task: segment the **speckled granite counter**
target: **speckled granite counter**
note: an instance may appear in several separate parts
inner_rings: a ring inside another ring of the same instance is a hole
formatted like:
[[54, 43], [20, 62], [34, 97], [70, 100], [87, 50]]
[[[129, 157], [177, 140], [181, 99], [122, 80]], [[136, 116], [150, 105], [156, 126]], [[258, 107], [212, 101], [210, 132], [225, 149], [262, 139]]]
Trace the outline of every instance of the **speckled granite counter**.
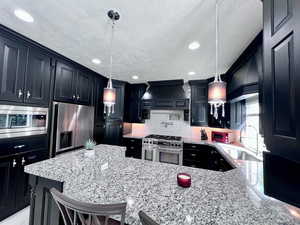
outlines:
[[[128, 201], [126, 221], [129, 224], [140, 224], [137, 214], [139, 210], [143, 210], [156, 220], [160, 225], [203, 224], [218, 224], [223, 225], [236, 224], [279, 225], [300, 224], [300, 219], [292, 215], [293, 208], [281, 202], [262, 198], [255, 193], [242, 174], [241, 170], [235, 169], [225, 173], [146, 161], [124, 157], [125, 148], [100, 144], [95, 151], [82, 150], [65, 154], [58, 157], [24, 167], [27, 173], [59, 181], [64, 182], [64, 194], [81, 201], [96, 203], [111, 203]], [[177, 172], [189, 172], [192, 176], [192, 188], [184, 189], [177, 186], [176, 177]]]

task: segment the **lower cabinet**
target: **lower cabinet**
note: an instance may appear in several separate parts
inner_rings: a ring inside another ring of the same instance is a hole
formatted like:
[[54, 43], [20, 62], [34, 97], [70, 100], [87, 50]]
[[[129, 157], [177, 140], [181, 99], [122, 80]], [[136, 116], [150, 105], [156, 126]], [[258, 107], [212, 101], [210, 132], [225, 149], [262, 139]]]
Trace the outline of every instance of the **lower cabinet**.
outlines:
[[0, 221], [5, 218], [12, 214], [14, 212], [15, 204], [15, 192], [16, 184], [17, 178], [16, 180], [17, 169], [13, 167], [13, 158], [11, 157], [6, 157], [8, 158], [4, 158], [0, 159], [0, 194]]
[[191, 167], [207, 169], [217, 171], [227, 171], [234, 168], [232, 168], [232, 167], [222, 156], [214, 147], [208, 145], [196, 144], [192, 144], [186, 143], [184, 144], [183, 153], [183, 165]]
[[134, 138], [123, 138], [123, 145], [126, 146], [126, 157], [130, 157], [140, 159], [142, 158], [142, 139]]
[[122, 138], [123, 122], [119, 120], [108, 120], [105, 122], [104, 135], [103, 144], [116, 145], [121, 145]]
[[0, 159], [0, 194], [0, 221], [29, 205], [30, 201], [29, 175], [24, 172], [24, 167], [27, 165], [46, 159], [48, 156], [48, 151], [45, 149], [41, 149], [30, 152], [23, 153], [16, 155], [4, 157]]

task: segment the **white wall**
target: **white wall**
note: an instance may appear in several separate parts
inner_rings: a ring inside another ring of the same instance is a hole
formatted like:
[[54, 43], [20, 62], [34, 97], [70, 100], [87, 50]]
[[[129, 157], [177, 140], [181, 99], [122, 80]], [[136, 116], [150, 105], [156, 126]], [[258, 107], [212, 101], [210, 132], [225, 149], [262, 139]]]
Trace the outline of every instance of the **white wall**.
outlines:
[[178, 110], [174, 111], [162, 110], [151, 110], [151, 112], [150, 119], [145, 121], [145, 126], [148, 132], [152, 134], [170, 135], [175, 136], [190, 137], [192, 134], [192, 130], [190, 126], [188, 121], [184, 121], [184, 115], [183, 111]]

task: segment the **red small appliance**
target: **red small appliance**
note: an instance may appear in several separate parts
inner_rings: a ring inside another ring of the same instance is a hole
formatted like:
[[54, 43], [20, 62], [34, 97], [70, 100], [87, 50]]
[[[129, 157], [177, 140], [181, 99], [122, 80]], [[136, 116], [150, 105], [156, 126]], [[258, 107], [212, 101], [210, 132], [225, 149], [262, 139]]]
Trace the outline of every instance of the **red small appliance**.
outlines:
[[227, 132], [216, 131], [212, 131], [212, 141], [224, 143], [229, 144], [234, 142], [234, 138], [233, 133], [229, 131]]

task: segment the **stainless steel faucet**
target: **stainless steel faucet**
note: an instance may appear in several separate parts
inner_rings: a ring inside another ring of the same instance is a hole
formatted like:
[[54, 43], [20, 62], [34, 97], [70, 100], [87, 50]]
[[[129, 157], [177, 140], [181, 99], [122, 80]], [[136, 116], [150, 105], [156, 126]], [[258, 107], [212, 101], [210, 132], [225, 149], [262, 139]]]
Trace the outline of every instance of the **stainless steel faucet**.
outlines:
[[256, 155], [259, 155], [259, 132], [257, 128], [252, 125], [249, 125], [245, 124], [240, 130], [240, 142], [243, 143], [242, 140], [244, 138], [250, 138], [248, 137], [243, 137], [242, 135], [242, 131], [247, 128], [251, 128], [255, 131], [256, 135]]

